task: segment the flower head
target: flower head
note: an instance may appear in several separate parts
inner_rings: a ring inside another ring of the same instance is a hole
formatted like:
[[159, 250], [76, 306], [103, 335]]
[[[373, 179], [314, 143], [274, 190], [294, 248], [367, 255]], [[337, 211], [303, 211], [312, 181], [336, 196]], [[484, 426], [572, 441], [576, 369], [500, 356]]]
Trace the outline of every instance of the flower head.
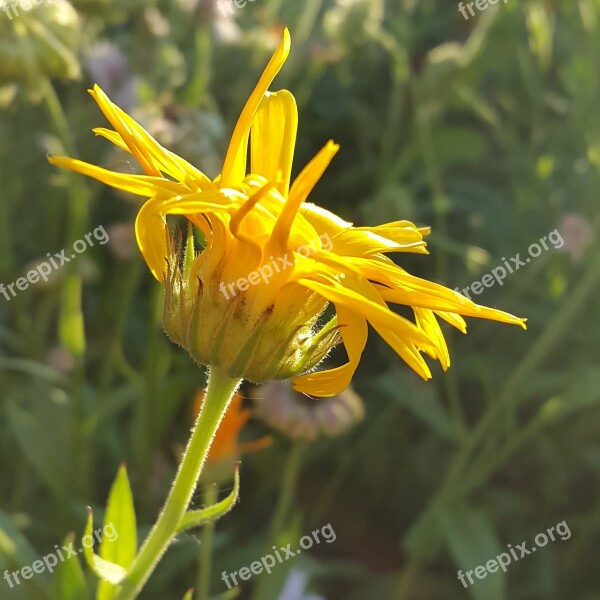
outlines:
[[[451, 362], [438, 319], [444, 320], [464, 332], [467, 327], [461, 315], [491, 319], [524, 326], [524, 320], [498, 310], [479, 306], [452, 290], [409, 274], [385, 255], [394, 252], [427, 253], [424, 238], [430, 231], [403, 220], [374, 227], [357, 227], [306, 200], [340, 147], [330, 140], [292, 182], [291, 174], [298, 120], [295, 98], [289, 91], [267, 91], [290, 52], [290, 37], [287, 30], [246, 104], [233, 131], [221, 174], [214, 179], [163, 147], [116, 105], [96, 86], [91, 93], [113, 128], [94, 131], [137, 158], [146, 175], [115, 173], [81, 161], [63, 157], [51, 157], [51, 162], [148, 199], [141, 207], [136, 220], [137, 243], [153, 275], [165, 284], [165, 330], [175, 341], [184, 346], [199, 363], [218, 366], [231, 377], [241, 377], [257, 383], [273, 379], [294, 378], [294, 389], [317, 396], [333, 396], [348, 387], [367, 342], [368, 323], [425, 380], [432, 376], [423, 354], [439, 361], [445, 370]], [[311, 372], [335, 343], [341, 340], [347, 350], [348, 363], [330, 370]], [[191, 224], [185, 249], [166, 232], [167, 215], [184, 215]], [[404, 304], [413, 310], [414, 322], [391, 311], [389, 303]], [[323, 326], [318, 321], [330, 302], [335, 306], [335, 316]], [[191, 227], [203, 234], [204, 247], [200, 252]]]

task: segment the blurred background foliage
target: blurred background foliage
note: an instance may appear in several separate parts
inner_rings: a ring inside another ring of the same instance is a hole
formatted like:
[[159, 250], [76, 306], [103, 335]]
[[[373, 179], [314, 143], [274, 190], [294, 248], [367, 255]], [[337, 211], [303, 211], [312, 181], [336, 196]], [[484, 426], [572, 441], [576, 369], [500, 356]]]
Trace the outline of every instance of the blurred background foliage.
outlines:
[[[378, 337], [372, 336], [353, 386], [365, 401], [365, 420], [343, 435], [304, 443], [290, 440], [253, 418], [242, 438], [274, 433], [273, 445], [243, 459], [241, 503], [215, 527], [212, 593], [227, 591], [219, 573], [240, 569], [263, 555], [278, 513], [277, 540], [297, 544], [300, 535], [330, 522], [337, 537], [245, 584], [239, 597], [257, 600], [453, 600], [600, 599], [597, 550], [600, 542], [600, 301], [598, 190], [600, 186], [600, 0], [507, 0], [464, 20], [453, 0], [255, 0], [238, 9], [231, 1], [167, 0], [60, 0], [45, 2], [12, 18], [0, 12], [0, 281], [6, 285], [101, 224], [112, 237], [9, 301], [0, 295], [0, 571], [17, 569], [52, 551], [72, 531], [82, 536], [87, 503], [101, 516], [119, 463], [126, 461], [134, 492], [140, 536], [145, 535], [165, 496], [193, 418], [193, 400], [204, 381], [203, 373], [161, 333], [161, 292], [134, 246], [132, 227], [137, 200], [48, 166], [46, 153], [68, 153], [111, 169], [132, 172], [132, 161], [89, 132], [106, 122], [84, 90], [95, 82], [165, 144], [212, 176], [217, 175], [235, 119], [286, 24], [292, 32], [293, 52], [273, 89], [292, 89], [299, 103], [300, 125], [295, 172], [331, 137], [343, 147], [311, 199], [359, 225], [404, 219], [433, 226], [429, 257], [401, 255], [401, 264], [418, 275], [463, 288], [558, 227], [566, 243], [559, 251], [552, 249], [475, 299], [528, 318], [528, 332], [470, 319], [468, 336], [446, 329], [454, 365], [445, 375], [435, 364], [434, 381], [422, 383]], [[176, 600], [195, 584], [201, 533], [186, 534], [171, 548], [141, 597]], [[470, 570], [565, 519], [573, 536], [556, 542], [464, 590], [456, 570]], [[1, 581], [1, 599], [67, 598], [47, 573], [12, 589]], [[194, 504], [200, 506], [210, 480], [203, 479]]]

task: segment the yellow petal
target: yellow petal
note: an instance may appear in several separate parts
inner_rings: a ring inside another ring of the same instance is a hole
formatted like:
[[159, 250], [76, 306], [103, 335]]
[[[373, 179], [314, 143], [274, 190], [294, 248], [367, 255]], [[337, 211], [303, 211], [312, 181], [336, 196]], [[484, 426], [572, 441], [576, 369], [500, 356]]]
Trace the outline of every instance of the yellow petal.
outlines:
[[290, 51], [291, 41], [289, 32], [286, 27], [280, 43], [260, 78], [258, 83], [244, 107], [233, 132], [224, 163], [220, 183], [221, 187], [232, 187], [242, 180], [246, 173], [247, 148], [250, 129], [253, 117], [273, 80], [287, 59]]
[[373, 327], [378, 333], [407, 364], [419, 375], [425, 380], [429, 380], [432, 376], [429, 368], [420, 353], [418, 348], [410, 338], [405, 338], [390, 330], [373, 323]]
[[429, 353], [431, 357], [438, 360], [441, 364], [444, 371], [448, 369], [450, 365], [450, 358], [448, 348], [442, 331], [433, 312], [429, 310], [415, 307], [414, 312], [418, 325], [424, 330], [426, 334], [434, 343], [436, 351]]
[[106, 139], [110, 142], [118, 147], [125, 152], [130, 153], [129, 147], [125, 143], [123, 139], [120, 134], [112, 130], [103, 127], [99, 127], [92, 130], [95, 135], [102, 137]]
[[147, 148], [135, 142], [135, 132], [128, 127], [119, 116], [117, 107], [113, 104], [100, 87], [96, 84], [92, 90], [88, 90], [107, 119], [121, 136], [126, 145], [148, 175], [156, 176], [160, 176], [160, 171], [153, 163], [149, 156]]
[[466, 333], [466, 323], [463, 318], [459, 315], [451, 312], [439, 311], [435, 311], [438, 316], [463, 333]]
[[369, 280], [380, 282], [382, 287], [378, 289], [385, 300], [390, 302], [448, 312], [453, 312], [466, 316], [489, 319], [521, 326], [526, 329], [525, 320], [500, 310], [478, 305], [455, 291], [438, 284], [410, 275], [394, 264], [379, 262], [357, 258], [348, 258], [354, 265], [359, 266]]
[[427, 244], [423, 240], [424, 232], [416, 227], [413, 223], [406, 221], [398, 221], [393, 223], [389, 223], [374, 227], [358, 227], [354, 230], [361, 232], [369, 232], [375, 235], [379, 238], [385, 238], [391, 242], [396, 243], [401, 251], [405, 249], [413, 252], [415, 248], [424, 248]]
[[97, 180], [110, 186], [133, 194], [148, 197], [154, 196], [163, 198], [175, 196], [187, 191], [178, 183], [159, 177], [117, 173], [79, 160], [60, 156], [50, 156], [48, 159], [51, 164], [69, 169]]
[[293, 386], [295, 390], [310, 395], [320, 397], [331, 397], [341, 392], [348, 387], [359, 363], [366, 344], [368, 333], [367, 321], [361, 316], [341, 305], [336, 305], [336, 311], [342, 337], [348, 356], [348, 363], [333, 369], [312, 373], [293, 379]]
[[384, 236], [378, 234], [375, 229], [371, 230], [358, 228], [350, 228], [339, 233], [332, 237], [332, 242], [333, 246], [332, 251], [343, 256], [351, 256], [362, 257], [384, 252], [395, 252], [402, 251], [422, 253], [427, 253], [425, 241], [421, 241], [421, 236], [417, 233], [418, 237], [408, 242], [409, 236], [407, 236], [407, 241], [401, 243]]
[[273, 241], [276, 247], [285, 249], [292, 225], [300, 207], [306, 199], [327, 168], [340, 147], [330, 140], [308, 164], [297, 177], [290, 191], [290, 195], [277, 220], [277, 224], [273, 232]]
[[[197, 191], [201, 189], [209, 189], [216, 188], [210, 179], [202, 172], [179, 156], [159, 146], [164, 151], [164, 155], [156, 158], [151, 157], [156, 167], [164, 173], [184, 184], [192, 191]], [[94, 128], [93, 132], [98, 136], [106, 139], [124, 151], [130, 153], [130, 149], [125, 143], [122, 138], [117, 132], [104, 128]]]
[[[343, 286], [336, 282], [323, 283], [307, 279], [300, 279], [297, 283], [315, 291], [328, 300], [337, 305], [345, 306], [357, 313], [362, 315], [375, 327], [389, 330], [398, 335], [413, 342], [423, 348], [431, 346], [431, 341], [412, 323], [406, 319], [392, 312], [384, 303], [380, 304], [365, 295]], [[373, 291], [369, 291], [369, 295], [373, 296]], [[369, 284], [363, 284], [364, 287]]]
[[155, 278], [159, 281], [163, 282], [166, 265], [166, 260], [168, 252], [166, 222], [164, 214], [156, 209], [162, 200], [154, 198], [145, 203], [140, 209], [136, 218], [135, 227], [136, 237], [139, 248], [148, 266]]
[[140, 249], [149, 268], [157, 280], [163, 281], [168, 253], [166, 222], [166, 214], [192, 215], [204, 212], [226, 211], [226, 207], [212, 200], [218, 200], [218, 193], [201, 195], [205, 200], [196, 199], [183, 201], [170, 199], [153, 198], [145, 203], [138, 212], [135, 224], [136, 238]]
[[251, 159], [251, 172], [264, 176], [268, 181], [277, 181], [277, 188], [284, 197], [288, 196], [298, 123], [298, 113], [294, 96], [285, 89], [276, 93], [267, 93], [253, 118], [250, 137]]
[[105, 138], [127, 152], [132, 153], [131, 144], [142, 153], [145, 160], [152, 165], [152, 174], [158, 174], [162, 171], [178, 181], [192, 184], [190, 189], [207, 188], [212, 187], [212, 182], [205, 174], [182, 158], [161, 146], [147, 131], [119, 107], [112, 103], [99, 87], [95, 86], [93, 94], [102, 109], [103, 105], [105, 109], [104, 115], [110, 115], [109, 119], [117, 129], [128, 131], [129, 145], [118, 131], [113, 131], [103, 128], [97, 128], [93, 130], [95, 134]]
[[[262, 246], [260, 242], [260, 238], [257, 238], [256, 233], [261, 233], [256, 231], [254, 236], [241, 229], [242, 222], [247, 217], [254, 206], [267, 196], [275, 187], [275, 183], [267, 183], [264, 187], [260, 189], [247, 200], [233, 215], [230, 224], [230, 228], [233, 235], [239, 240], [248, 245], [249, 249], [254, 253], [254, 262], [259, 262], [262, 257]], [[262, 225], [264, 220], [257, 219], [258, 225]]]
[[304, 202], [299, 209], [299, 214], [303, 216], [316, 230], [323, 234], [327, 234], [331, 237], [348, 228], [352, 227], [352, 223], [344, 220], [333, 213], [321, 207], [311, 203]]

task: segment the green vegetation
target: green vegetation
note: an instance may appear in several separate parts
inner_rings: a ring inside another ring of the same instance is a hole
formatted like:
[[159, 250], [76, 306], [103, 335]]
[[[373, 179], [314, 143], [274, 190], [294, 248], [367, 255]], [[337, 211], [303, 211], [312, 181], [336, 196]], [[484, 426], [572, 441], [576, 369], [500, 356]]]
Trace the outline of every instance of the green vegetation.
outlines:
[[[134, 161], [89, 131], [107, 124], [85, 90], [95, 82], [169, 148], [213, 176], [219, 172], [234, 121], [286, 25], [290, 28], [294, 51], [273, 88], [294, 90], [301, 116], [295, 173], [332, 137], [342, 148], [311, 198], [358, 226], [406, 219], [432, 228], [428, 256], [400, 254], [396, 260], [414, 274], [461, 289], [483, 279], [472, 299], [528, 318], [528, 331], [468, 318], [469, 336], [445, 327], [453, 365], [445, 374], [432, 360], [433, 381], [423, 383], [378, 336], [371, 336], [353, 385], [367, 407], [364, 420], [342, 435], [303, 444], [286, 439], [255, 418], [247, 424], [242, 440], [273, 434], [272, 446], [243, 457], [239, 503], [219, 523], [180, 534], [140, 596], [148, 600], [180, 600], [197, 582], [215, 598], [234, 597], [220, 577], [258, 561], [276, 543], [280, 547], [330, 523], [337, 537], [244, 582], [237, 598], [263, 600], [387, 600], [555, 600], [600, 598], [596, 550], [600, 541], [600, 275], [598, 191], [600, 184], [600, 0], [508, 0], [465, 20], [452, 0], [255, 0], [238, 9], [233, 1], [147, 0], [44, 2], [11, 18], [0, 10], [0, 235], [0, 373], [0, 575], [22, 569], [66, 544], [79, 549], [91, 505], [96, 523], [114, 524], [125, 546], [97, 548], [101, 560], [132, 561], [137, 540], [144, 539], [165, 498], [193, 420], [193, 400], [205, 382], [203, 372], [161, 332], [162, 289], [150, 275], [135, 245], [133, 223], [140, 201], [47, 164], [47, 153], [68, 154], [113, 170], [133, 172]], [[0, 598], [10, 600], [112, 599], [109, 585], [98, 585], [82, 554], [12, 586], [0, 579]], [[572, 534], [465, 588], [456, 577], [524, 542], [565, 520]], [[36, 283], [17, 283], [32, 270], [100, 226], [111, 236], [106, 244], [97, 235], [81, 254]], [[498, 283], [486, 285], [485, 275], [518, 255], [532, 260]], [[199, 510], [216, 500], [211, 478], [203, 475], [191, 508]], [[296, 569], [306, 575], [306, 594], [279, 596]], [[536, 258], [529, 247], [547, 236], [550, 241]], [[233, 471], [217, 497], [224, 500], [233, 489]], [[327, 364], [344, 362], [343, 352], [334, 351]], [[197, 573], [201, 555], [213, 568]]]

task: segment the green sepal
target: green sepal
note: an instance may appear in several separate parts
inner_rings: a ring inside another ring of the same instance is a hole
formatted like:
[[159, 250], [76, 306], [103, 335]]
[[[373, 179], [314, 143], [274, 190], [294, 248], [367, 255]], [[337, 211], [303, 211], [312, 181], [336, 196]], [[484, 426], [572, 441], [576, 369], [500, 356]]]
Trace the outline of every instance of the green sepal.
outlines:
[[183, 270], [185, 277], [188, 277], [195, 259], [196, 255], [195, 251], [194, 234], [193, 226], [191, 222], [189, 222], [186, 243], [185, 248]]

